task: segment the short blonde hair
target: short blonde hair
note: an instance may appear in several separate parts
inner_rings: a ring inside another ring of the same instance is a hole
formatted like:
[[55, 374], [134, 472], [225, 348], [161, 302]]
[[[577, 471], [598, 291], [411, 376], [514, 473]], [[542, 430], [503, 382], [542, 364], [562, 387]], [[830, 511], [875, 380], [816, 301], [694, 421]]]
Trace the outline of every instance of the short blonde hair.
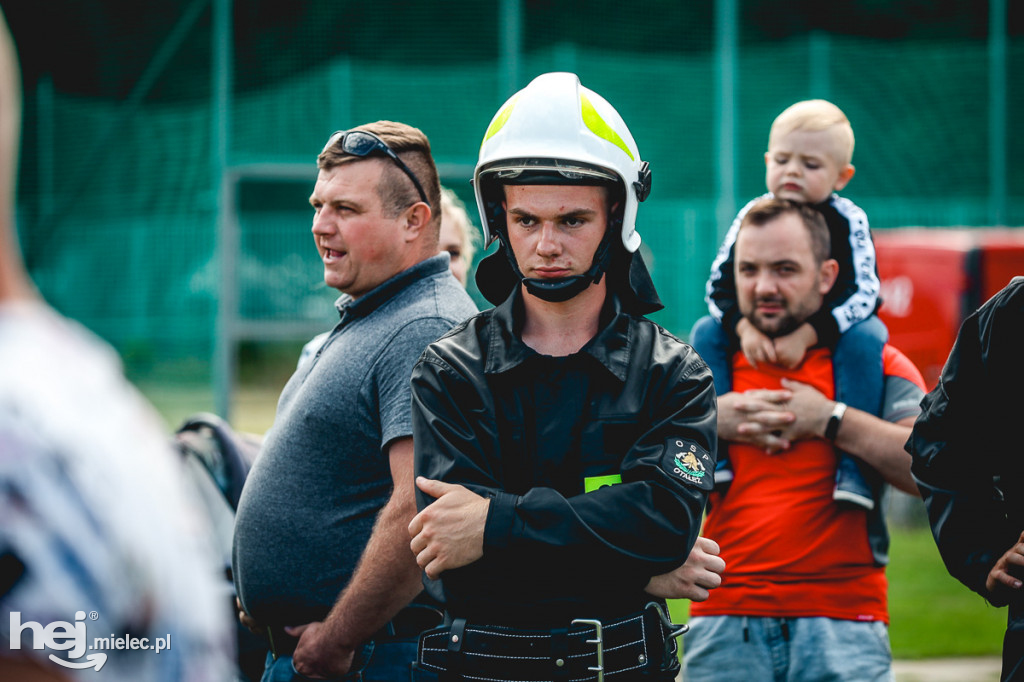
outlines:
[[842, 167], [851, 164], [855, 143], [855, 139], [851, 124], [842, 110], [834, 104], [822, 99], [812, 99], [798, 102], [790, 106], [778, 115], [771, 126], [769, 138], [769, 148], [775, 138], [797, 131], [807, 131], [811, 132], [830, 131], [833, 142], [834, 160]]
[[442, 221], [449, 220], [456, 226], [459, 233], [462, 248], [461, 257], [467, 264], [471, 264], [480, 238], [479, 233], [471, 220], [464, 203], [452, 189], [441, 186], [441, 209]]

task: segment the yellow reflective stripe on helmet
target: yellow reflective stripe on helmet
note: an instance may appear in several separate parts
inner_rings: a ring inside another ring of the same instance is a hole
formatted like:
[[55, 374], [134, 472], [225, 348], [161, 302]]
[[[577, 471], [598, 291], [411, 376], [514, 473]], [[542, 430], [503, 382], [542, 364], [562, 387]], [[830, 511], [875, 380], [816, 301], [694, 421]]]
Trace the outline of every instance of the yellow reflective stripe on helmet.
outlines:
[[519, 97], [518, 93], [510, 99], [490, 124], [481, 143], [481, 147], [506, 124]]
[[604, 120], [596, 110], [585, 94], [580, 93], [582, 118], [585, 124], [595, 135], [612, 143], [620, 148], [628, 155], [631, 160], [635, 160], [633, 155], [623, 140]]

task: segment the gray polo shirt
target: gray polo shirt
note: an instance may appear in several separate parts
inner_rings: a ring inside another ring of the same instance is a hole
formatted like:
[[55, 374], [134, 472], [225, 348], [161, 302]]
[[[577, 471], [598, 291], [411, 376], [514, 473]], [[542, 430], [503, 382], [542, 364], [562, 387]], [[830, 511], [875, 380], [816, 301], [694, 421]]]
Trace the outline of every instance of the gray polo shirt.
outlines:
[[392, 481], [386, 450], [392, 440], [412, 436], [410, 378], [412, 367], [427, 345], [476, 312], [475, 304], [449, 271], [447, 254], [441, 254], [411, 267], [355, 301], [344, 294], [337, 303], [341, 319], [313, 359], [301, 363], [281, 393], [274, 424], [245, 484], [236, 516], [233, 566], [236, 589], [248, 613], [268, 625], [299, 624], [323, 619], [351, 577], [369, 537], [377, 515], [390, 496]]

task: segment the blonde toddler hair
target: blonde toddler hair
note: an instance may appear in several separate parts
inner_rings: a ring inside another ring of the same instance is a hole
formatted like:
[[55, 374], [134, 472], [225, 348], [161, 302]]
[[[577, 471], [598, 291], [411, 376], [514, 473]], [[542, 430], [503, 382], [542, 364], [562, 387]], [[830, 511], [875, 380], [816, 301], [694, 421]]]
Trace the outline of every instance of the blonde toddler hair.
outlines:
[[855, 142], [851, 124], [841, 109], [831, 102], [821, 99], [812, 99], [798, 102], [790, 106], [777, 116], [770, 129], [769, 148], [777, 137], [783, 136], [795, 131], [807, 131], [811, 132], [830, 131], [833, 143], [831, 152], [840, 168], [851, 164]]

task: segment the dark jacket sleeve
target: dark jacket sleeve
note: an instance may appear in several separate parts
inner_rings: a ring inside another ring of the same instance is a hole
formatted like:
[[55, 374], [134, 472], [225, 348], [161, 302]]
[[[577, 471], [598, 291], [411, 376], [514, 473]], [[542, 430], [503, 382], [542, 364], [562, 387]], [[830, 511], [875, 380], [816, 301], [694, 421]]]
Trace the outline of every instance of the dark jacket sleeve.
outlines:
[[1020, 422], [1019, 403], [1010, 397], [1018, 394], [1024, 372], [1021, 351], [1024, 326], [1024, 279], [1016, 278], [1017, 285], [1004, 290], [964, 321], [937, 385], [922, 401], [922, 410], [906, 446], [913, 457], [912, 471], [922, 492], [935, 541], [949, 572], [971, 589], [990, 599], [984, 585], [987, 575], [999, 557], [1013, 545], [1024, 528], [1021, 500], [1023, 495], [1021, 469], [1024, 451], [1011, 425]]
[[837, 279], [825, 300], [825, 305], [806, 320], [816, 332], [819, 343], [834, 349], [841, 334], [854, 324], [863, 320], [875, 313], [880, 305], [880, 282], [877, 270], [877, 260], [873, 241], [865, 212], [850, 200], [832, 194], [828, 201], [814, 206], [824, 217], [828, 226], [831, 240], [831, 256], [840, 264]]
[[[838, 326], [831, 309], [826, 306], [822, 306], [817, 311], [807, 318], [806, 322], [813, 328], [818, 340], [818, 344], [834, 349], [839, 340], [840, 334]], [[837, 280], [837, 286], [841, 283]]]
[[707, 297], [710, 311], [720, 322], [725, 331], [731, 336], [736, 336], [736, 328], [741, 315], [738, 308], [734, 268], [734, 243], [723, 253], [724, 257], [721, 261], [715, 260], [715, 268], [709, 281]]
[[[506, 492], [500, 482], [499, 440], [489, 414], [488, 395], [474, 381], [428, 351], [413, 373], [413, 411], [417, 474], [463, 485], [492, 500], [485, 530], [484, 555], [476, 572], [497, 585], [543, 584], [554, 593], [558, 582], [567, 591], [577, 590], [581, 575], [591, 584], [627, 583], [640, 590], [651, 577], [671, 570], [682, 564], [696, 540], [714, 469], [717, 411], [711, 374], [697, 354], [686, 345], [686, 354], [666, 365], [657, 365], [645, 379], [648, 401], [655, 408], [646, 431], [621, 457], [622, 483], [568, 498], [550, 487], [533, 487], [521, 496]], [[676, 474], [675, 456], [685, 449], [696, 454], [707, 474], [697, 484]], [[431, 501], [421, 495], [417, 502], [421, 508]]]
[[750, 207], [761, 200], [770, 197], [769, 193], [752, 200], [741, 209], [729, 227], [713, 263], [706, 287], [705, 299], [712, 317], [721, 323], [726, 332], [731, 336], [735, 336], [737, 325], [741, 317], [738, 307], [734, 267], [734, 247], [739, 226]]

